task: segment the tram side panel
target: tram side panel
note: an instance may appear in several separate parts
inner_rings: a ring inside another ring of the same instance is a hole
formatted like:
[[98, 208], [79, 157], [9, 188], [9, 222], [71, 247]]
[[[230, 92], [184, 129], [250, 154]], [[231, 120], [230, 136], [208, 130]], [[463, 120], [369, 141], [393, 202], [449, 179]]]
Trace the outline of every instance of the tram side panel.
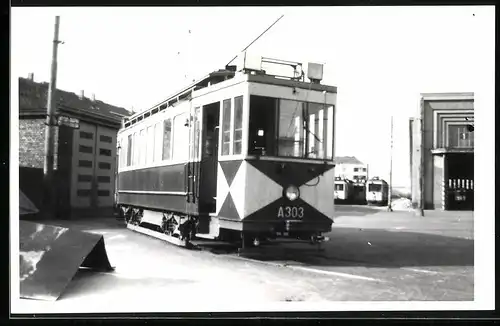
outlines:
[[[182, 214], [195, 214], [199, 213], [198, 201], [188, 199], [188, 190], [189, 175], [199, 171], [200, 162], [188, 162], [188, 157], [184, 158], [180, 155], [178, 156], [175, 147], [182, 148], [186, 139], [185, 134], [189, 135], [189, 128], [184, 126], [184, 118], [189, 112], [189, 102], [185, 102], [168, 114], [158, 113], [158, 116], [138, 123], [135, 127], [120, 135], [122, 146], [121, 157], [119, 161], [119, 168], [117, 187], [117, 204], [124, 207], [151, 210], [176, 212]], [[174, 123], [170, 139], [170, 151], [169, 155], [163, 155], [165, 126], [167, 119]], [[155, 148], [155, 153], [148, 162], [144, 148], [150, 143], [154, 143], [156, 139], [160, 139], [159, 146]], [[159, 130], [151, 131], [151, 135], [138, 138], [142, 131], [150, 127], [154, 128], [158, 125]], [[196, 183], [190, 187], [197, 189]], [[160, 157], [152, 157], [158, 154]], [[132, 141], [132, 146], [128, 143]]]
[[[119, 182], [120, 186], [119, 190], [118, 201], [118, 205], [128, 205], [147, 209], [171, 211], [187, 214], [198, 214], [198, 207], [197, 203], [189, 203], [187, 196], [187, 170], [188, 168], [186, 163], [177, 163], [179, 164], [165, 165], [156, 167], [126, 171], [119, 173]], [[192, 168], [196, 168], [199, 163], [193, 163]]]

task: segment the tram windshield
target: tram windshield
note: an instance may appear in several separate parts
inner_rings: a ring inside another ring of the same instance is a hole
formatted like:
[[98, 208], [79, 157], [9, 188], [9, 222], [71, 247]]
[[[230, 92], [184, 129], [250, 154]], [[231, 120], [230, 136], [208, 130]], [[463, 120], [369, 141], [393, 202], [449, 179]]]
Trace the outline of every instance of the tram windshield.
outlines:
[[369, 184], [368, 191], [371, 192], [378, 192], [382, 191], [382, 185], [380, 184]]
[[249, 148], [249, 154], [254, 155], [288, 157], [332, 160], [333, 140], [333, 106], [326, 106], [320, 103], [304, 102], [251, 95], [250, 101]]

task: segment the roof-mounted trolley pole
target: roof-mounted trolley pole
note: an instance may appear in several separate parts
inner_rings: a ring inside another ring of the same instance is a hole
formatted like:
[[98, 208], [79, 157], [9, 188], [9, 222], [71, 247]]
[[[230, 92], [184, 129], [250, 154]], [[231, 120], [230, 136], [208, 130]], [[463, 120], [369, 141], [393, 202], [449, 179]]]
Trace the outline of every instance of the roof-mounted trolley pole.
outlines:
[[44, 150], [45, 154], [44, 167], [44, 210], [46, 215], [52, 215], [55, 211], [55, 187], [53, 178], [54, 160], [54, 149], [55, 145], [54, 140], [54, 128], [57, 124], [55, 113], [55, 95], [56, 87], [57, 65], [57, 55], [58, 45], [62, 42], [58, 39], [59, 35], [59, 25], [60, 17], [56, 15], [55, 21], [51, 70], [51, 77], [48, 91], [47, 110], [45, 133], [45, 146]]
[[[261, 37], [270, 29], [282, 18], [283, 18], [284, 15], [282, 15], [272, 24], [263, 32], [255, 39], [248, 45], [242, 50], [239, 52], [243, 52], [246, 50]], [[225, 65], [226, 67], [234, 60], [239, 56], [237, 55], [236, 55]]]

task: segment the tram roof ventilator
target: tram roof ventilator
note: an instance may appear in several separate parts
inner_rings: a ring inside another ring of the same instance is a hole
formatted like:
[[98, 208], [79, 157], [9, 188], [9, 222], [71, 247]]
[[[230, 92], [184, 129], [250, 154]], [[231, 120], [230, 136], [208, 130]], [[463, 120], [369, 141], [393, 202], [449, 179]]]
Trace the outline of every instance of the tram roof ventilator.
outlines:
[[[246, 73], [267, 75], [282, 79], [288, 79], [305, 82], [305, 76], [302, 63], [298, 62], [290, 61], [259, 56], [254, 55], [250, 55], [246, 52], [242, 52], [238, 57], [237, 61], [236, 70], [239, 73]], [[323, 78], [323, 64], [315, 63], [308, 63], [307, 70], [307, 77], [312, 83], [319, 84]], [[271, 64], [288, 66], [293, 68], [293, 77], [277, 74], [269, 74], [264, 68], [264, 66], [270, 66]]]

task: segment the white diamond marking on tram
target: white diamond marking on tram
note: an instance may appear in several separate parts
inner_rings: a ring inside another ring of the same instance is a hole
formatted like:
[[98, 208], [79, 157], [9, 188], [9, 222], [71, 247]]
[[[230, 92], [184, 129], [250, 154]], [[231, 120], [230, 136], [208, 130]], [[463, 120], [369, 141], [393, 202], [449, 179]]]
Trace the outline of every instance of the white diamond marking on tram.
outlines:
[[319, 175], [320, 180], [316, 186], [318, 179], [316, 178], [307, 182], [299, 188], [300, 194], [300, 198], [319, 211], [328, 217], [333, 219], [334, 211], [334, 182], [335, 178], [334, 173], [334, 167], [326, 172], [323, 176]]
[[235, 206], [237, 211], [240, 218], [244, 218], [245, 198], [245, 181], [246, 173], [247, 169], [246, 168], [247, 164], [244, 160], [240, 166], [233, 180], [229, 191], [232, 197]]
[[218, 215], [227, 196], [229, 192], [229, 186], [226, 179], [224, 172], [219, 162], [217, 169], [218, 169], [217, 176], [217, 189], [216, 210], [216, 214]]
[[246, 190], [245, 196], [246, 202], [244, 207], [245, 217], [266, 206], [282, 197], [283, 188], [277, 183], [254, 167], [250, 164], [247, 164], [246, 182], [245, 186]]

